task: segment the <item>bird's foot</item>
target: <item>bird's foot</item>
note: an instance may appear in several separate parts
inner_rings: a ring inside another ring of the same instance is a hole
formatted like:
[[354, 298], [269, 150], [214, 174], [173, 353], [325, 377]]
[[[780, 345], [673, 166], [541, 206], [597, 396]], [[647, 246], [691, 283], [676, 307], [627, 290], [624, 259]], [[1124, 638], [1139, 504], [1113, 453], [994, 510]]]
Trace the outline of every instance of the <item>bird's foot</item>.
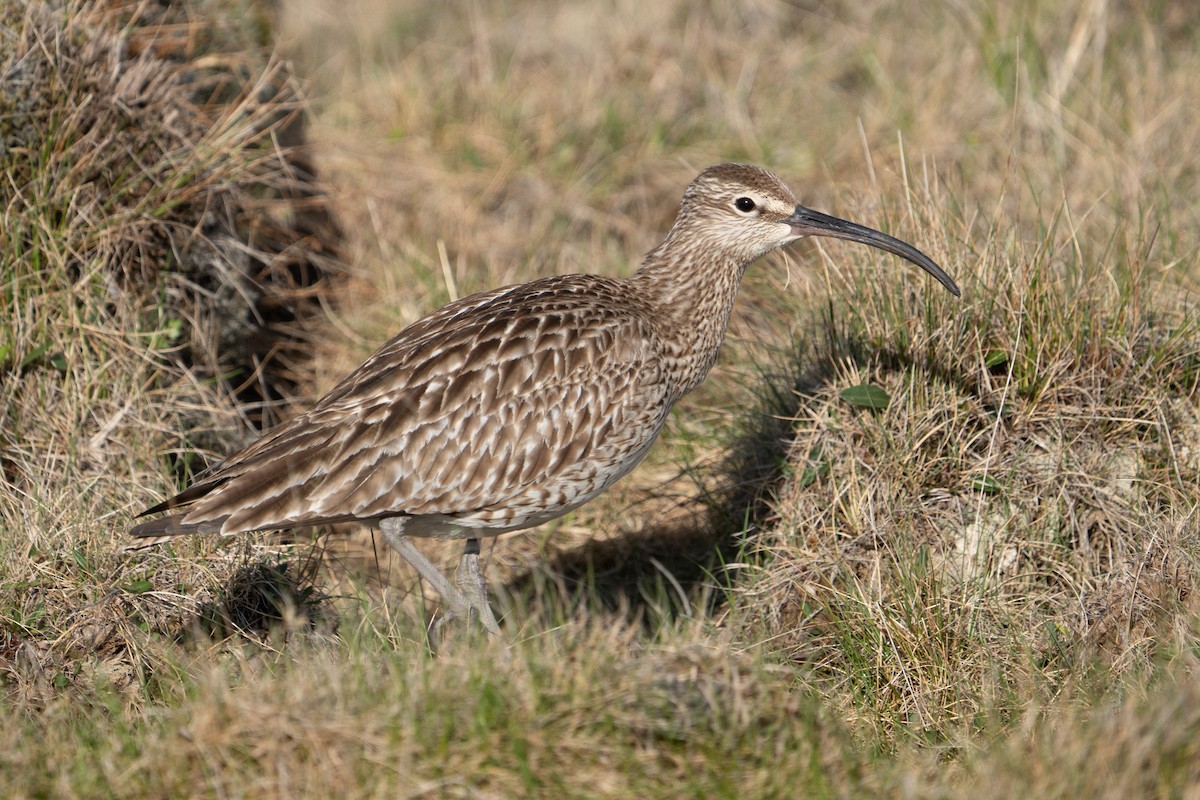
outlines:
[[473, 621], [477, 621], [488, 634], [500, 637], [500, 629], [496, 618], [489, 604], [486, 585], [479, 562], [479, 541], [473, 539], [468, 541], [455, 576], [456, 589], [448, 587], [441, 593], [448, 606], [430, 629], [430, 646], [437, 653], [444, 642], [445, 626], [453, 620], [462, 618], [466, 620], [468, 629], [472, 627]]
[[477, 539], [470, 539], [461, 560], [456, 575], [456, 582], [461, 596], [471, 611], [476, 612], [470, 616], [475, 617], [488, 633], [499, 636], [500, 630], [495, 616], [489, 604], [486, 586], [479, 563], [479, 544]]

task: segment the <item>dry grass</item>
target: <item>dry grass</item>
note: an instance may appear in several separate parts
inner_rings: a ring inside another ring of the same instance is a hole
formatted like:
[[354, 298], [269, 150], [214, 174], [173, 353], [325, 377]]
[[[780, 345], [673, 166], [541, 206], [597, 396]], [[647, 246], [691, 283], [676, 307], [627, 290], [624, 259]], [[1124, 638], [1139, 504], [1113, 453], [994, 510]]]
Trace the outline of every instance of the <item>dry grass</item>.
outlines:
[[[4, 174], [0, 347], [0, 467], [3, 473], [0, 659], [17, 699], [41, 702], [80, 680], [87, 685], [98, 675], [133, 694], [163, 658], [144, 632], [179, 629], [240, 565], [225, 557], [214, 563], [158, 557], [130, 562], [114, 548], [114, 535], [147, 500], [146, 488], [185, 475], [204, 453], [223, 450], [248, 436], [247, 421], [272, 418], [270, 396], [297, 380], [295, 345], [271, 346], [288, 324], [313, 313], [297, 281], [278, 279], [269, 287], [264, 276], [316, 261], [301, 234], [286, 232], [277, 217], [306, 210], [294, 197], [310, 191], [272, 144], [272, 133], [296, 113], [298, 100], [279, 65], [268, 65], [255, 81], [223, 100], [198, 100], [230, 86], [220, 70], [184, 72], [147, 54], [128, 56], [121, 41], [103, 26], [105, 7], [83, 4], [63, 9], [7, 2], [3, 43]], [[270, 357], [272, 349], [283, 349], [279, 367]]]
[[[988, 243], [962, 303], [906, 291], [894, 277], [855, 283], [855, 301], [847, 311], [827, 311], [814, 321], [825, 329], [806, 350], [774, 505], [778, 523], [748, 541], [770, 559], [762, 580], [755, 582], [753, 610], [775, 643], [853, 697], [871, 721], [946, 734], [990, 704], [1010, 702], [1013, 687], [1034, 678], [1058, 685], [1080, 664], [1097, 658], [1116, 674], [1146, 669], [1159, 657], [1186, 647], [1195, 610], [1197, 471], [1197, 335], [1194, 312], [1138, 276], [1140, 265], [1126, 261], [1133, 273], [1113, 274], [1080, 242], [1063, 262], [1019, 271], [1012, 266], [1039, 262], [1024, 246]], [[882, 412], [851, 407], [840, 395], [844, 388], [868, 382], [885, 389], [891, 401]], [[945, 208], [936, 194], [917, 197], [918, 209]]]
[[[458, 796], [1197, 796], [1197, 506], [1200, 501], [1200, 344], [1193, 301], [1200, 197], [1200, 34], [1185, 3], [987, 4], [836, 3], [452, 4], [294, 0], [274, 17], [235, 3], [190, 3], [177, 19], [127, 27], [138, 91], [166, 93], [122, 127], [99, 115], [63, 69], [54, 95], [0, 97], [26, 127], [4, 132], [0, 409], [0, 650], [6, 723], [0, 730], [0, 791], [7, 796], [359, 795]], [[328, 185], [360, 280], [308, 335], [318, 354], [312, 392], [327, 387], [389, 334], [456, 295], [559, 271], [626, 273], [668, 226], [682, 188], [698, 168], [728, 158], [764, 163], [788, 178], [807, 204], [890, 231], [927, 251], [964, 285], [960, 302], [893, 260], [843, 244], [802, 245], [751, 270], [721, 366], [675, 414], [662, 444], [620, 489], [548, 529], [496, 543], [489, 564], [513, 646], [463, 640], [435, 659], [424, 649], [424, 609], [409, 575], [358, 537], [335, 538], [319, 586], [337, 595], [312, 620], [306, 563], [264, 568], [257, 544], [196, 542], [128, 559], [113, 549], [132, 512], [170, 490], [176, 477], [155, 453], [194, 458], [243, 430], [231, 383], [162, 370], [179, 339], [182, 287], [154, 263], [208, 237], [199, 220], [273, 175], [267, 142], [282, 118], [247, 101], [215, 116], [184, 107], [158, 57], [236, 66], [254, 87], [275, 74], [242, 31], [272, 31], [309, 85], [312, 160]], [[34, 38], [68, 66], [115, 54], [80, 31]], [[852, 407], [840, 393], [864, 382], [888, 392], [885, 410]], [[6, 31], [63, 17], [5, 3]], [[258, 635], [212, 638], [266, 616], [283, 623]], [[129, 9], [105, 3], [102, 18], [126, 23]]]

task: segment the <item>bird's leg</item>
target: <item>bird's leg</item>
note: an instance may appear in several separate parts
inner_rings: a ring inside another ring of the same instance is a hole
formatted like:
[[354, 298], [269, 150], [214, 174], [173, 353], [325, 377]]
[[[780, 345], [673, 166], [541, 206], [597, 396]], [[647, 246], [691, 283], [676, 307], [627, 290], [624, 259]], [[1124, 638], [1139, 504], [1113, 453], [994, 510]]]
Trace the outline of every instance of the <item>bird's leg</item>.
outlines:
[[467, 605], [477, 612], [480, 623], [489, 633], [499, 636], [500, 630], [497, 621], [489, 604], [486, 585], [479, 566], [480, 541], [476, 538], [469, 538], [466, 542], [465, 550], [456, 573], [456, 581], [461, 594]]
[[[473, 607], [451, 583], [420, 551], [404, 533], [404, 520], [401, 516], [383, 519], [380, 523], [380, 529], [387, 544], [424, 577], [443, 598], [450, 608], [442, 617], [442, 621], [460, 616], [469, 616], [469, 610]], [[440, 631], [441, 621], [436, 629]]]

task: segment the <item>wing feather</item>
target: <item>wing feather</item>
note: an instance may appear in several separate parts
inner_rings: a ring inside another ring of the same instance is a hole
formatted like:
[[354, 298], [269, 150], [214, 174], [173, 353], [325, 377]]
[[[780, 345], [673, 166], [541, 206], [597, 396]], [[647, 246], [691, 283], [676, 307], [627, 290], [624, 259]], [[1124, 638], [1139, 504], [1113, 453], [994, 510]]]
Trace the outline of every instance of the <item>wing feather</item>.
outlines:
[[544, 506], [568, 508], [596, 493], [633, 466], [660, 430], [670, 403], [652, 323], [619, 281], [595, 276], [565, 276], [477, 295], [448, 306], [399, 333], [309, 410], [218, 465], [197, 485], [149, 511], [188, 507], [181, 515], [138, 525], [134, 535], [159, 536], [220, 528], [222, 533], [308, 525], [336, 519], [375, 519], [395, 515], [434, 515], [499, 520]]

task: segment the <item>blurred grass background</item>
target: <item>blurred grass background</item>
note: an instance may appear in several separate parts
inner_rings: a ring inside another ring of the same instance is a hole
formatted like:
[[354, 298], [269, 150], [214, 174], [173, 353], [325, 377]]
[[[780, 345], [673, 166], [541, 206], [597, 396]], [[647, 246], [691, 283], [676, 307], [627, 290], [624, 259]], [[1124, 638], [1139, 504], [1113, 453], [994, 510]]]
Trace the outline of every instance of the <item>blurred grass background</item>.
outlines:
[[[1194, 298], [1200, 218], [1200, 29], [1185, 2], [851, 3], [743, 2], [461, 3], [198, 0], [169, 7], [99, 2], [46, 5], [3, 2], [0, 290], [0, 668], [4, 690], [0, 786], [6, 796], [639, 796], [1190, 797], [1200, 792], [1197, 566], [1200, 342]], [[780, 173], [807, 205], [889, 231], [930, 253], [965, 289], [959, 302], [903, 263], [848, 243], [804, 242], [751, 268], [718, 369], [678, 410], [649, 460], [610, 494], [547, 528], [487, 543], [488, 572], [511, 646], [466, 637], [435, 658], [423, 644], [427, 615], [437, 603], [362, 530], [322, 538], [194, 540], [140, 555], [118, 552], [131, 515], [172, 491], [192, 472], [324, 391], [393, 333], [456, 296], [543, 275], [583, 271], [626, 276], [669, 227], [684, 187], [700, 168], [724, 160], [752, 161]], [[887, 392], [885, 410], [848, 404], [841, 392], [863, 383]]]

